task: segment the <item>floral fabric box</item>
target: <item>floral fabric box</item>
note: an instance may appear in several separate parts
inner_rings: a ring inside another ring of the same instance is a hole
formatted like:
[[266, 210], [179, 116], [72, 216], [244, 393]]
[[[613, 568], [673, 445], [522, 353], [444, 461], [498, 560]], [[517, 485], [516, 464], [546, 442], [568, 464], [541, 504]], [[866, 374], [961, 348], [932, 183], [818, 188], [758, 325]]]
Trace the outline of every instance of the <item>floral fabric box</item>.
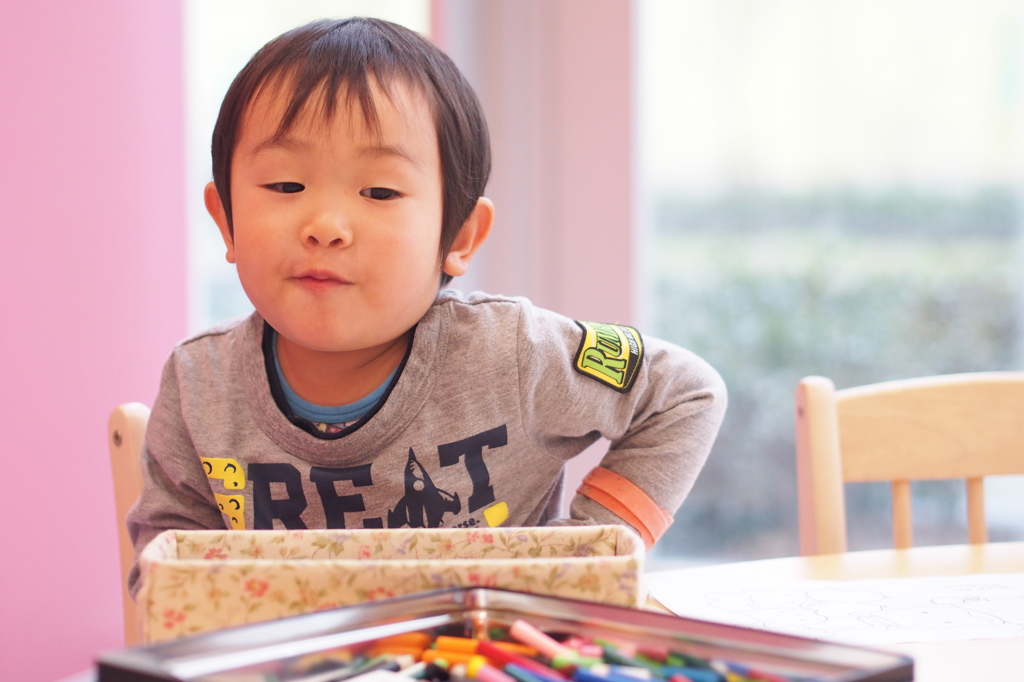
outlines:
[[150, 643], [222, 628], [397, 596], [454, 587], [493, 587], [628, 606], [641, 605], [644, 544], [630, 528], [610, 526], [538, 527], [534, 528], [257, 531], [166, 531], [155, 538], [140, 554], [141, 585], [137, 598], [143, 641]]

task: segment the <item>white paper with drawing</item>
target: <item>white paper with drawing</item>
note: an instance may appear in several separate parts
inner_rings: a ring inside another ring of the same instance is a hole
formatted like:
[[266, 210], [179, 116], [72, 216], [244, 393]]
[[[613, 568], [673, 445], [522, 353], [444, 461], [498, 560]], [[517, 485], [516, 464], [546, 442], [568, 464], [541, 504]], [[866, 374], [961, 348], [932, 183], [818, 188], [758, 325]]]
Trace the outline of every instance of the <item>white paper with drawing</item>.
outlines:
[[1024, 636], [1024, 574], [981, 574], [962, 576], [843, 581], [778, 581], [761, 583], [699, 580], [687, 583], [680, 579], [651, 573], [646, 577], [650, 594], [677, 615], [799, 635], [807, 637], [865, 644], [996, 638]]

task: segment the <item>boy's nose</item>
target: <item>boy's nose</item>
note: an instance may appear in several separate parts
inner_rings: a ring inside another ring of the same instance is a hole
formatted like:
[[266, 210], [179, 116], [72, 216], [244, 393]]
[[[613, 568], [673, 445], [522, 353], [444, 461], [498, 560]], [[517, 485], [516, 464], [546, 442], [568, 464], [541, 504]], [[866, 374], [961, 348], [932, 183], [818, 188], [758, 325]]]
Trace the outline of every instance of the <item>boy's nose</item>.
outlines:
[[316, 246], [335, 247], [348, 246], [352, 240], [351, 230], [346, 220], [337, 214], [321, 213], [307, 223], [302, 230], [301, 238], [304, 243], [310, 246]]

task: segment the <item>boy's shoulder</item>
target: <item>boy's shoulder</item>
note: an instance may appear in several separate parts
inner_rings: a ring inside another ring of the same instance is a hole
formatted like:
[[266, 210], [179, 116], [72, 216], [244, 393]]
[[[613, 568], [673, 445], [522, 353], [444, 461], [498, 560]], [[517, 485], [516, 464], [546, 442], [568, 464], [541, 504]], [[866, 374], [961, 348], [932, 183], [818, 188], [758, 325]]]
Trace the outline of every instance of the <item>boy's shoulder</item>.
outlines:
[[209, 343], [216, 343], [222, 340], [229, 341], [241, 335], [250, 335], [262, 329], [262, 320], [256, 312], [247, 314], [225, 320], [181, 340], [175, 345], [175, 354], [192, 350]]
[[456, 290], [445, 289], [440, 292], [428, 314], [436, 317], [443, 312], [457, 328], [474, 327], [492, 328], [501, 327], [515, 327], [521, 332], [534, 323], [547, 319], [549, 323], [573, 325], [572, 321], [564, 316], [536, 306], [527, 297], [498, 295], [477, 291], [466, 293]]
[[575, 347], [579, 345], [582, 330], [580, 324], [567, 316], [535, 305], [526, 297], [497, 295], [480, 292], [464, 293], [454, 290], [443, 290], [424, 319], [427, 324], [420, 327], [428, 336], [448, 329], [456, 343], [487, 347], [491, 349], [509, 344], [518, 352], [529, 353], [546, 349]]
[[465, 292], [454, 289], [444, 289], [439, 292], [433, 306], [476, 306], [487, 307], [495, 305], [514, 307], [519, 307], [530, 304], [528, 300], [522, 297], [513, 297], [486, 293], [481, 291]]
[[521, 296], [511, 296], [492, 294], [480, 291], [475, 291], [467, 293], [452, 289], [444, 289], [438, 295], [432, 307], [436, 309], [442, 309], [446, 308], [479, 315], [504, 315], [508, 316], [533, 315], [554, 315], [558, 317], [565, 317], [552, 311], [541, 308], [533, 304], [528, 298]]

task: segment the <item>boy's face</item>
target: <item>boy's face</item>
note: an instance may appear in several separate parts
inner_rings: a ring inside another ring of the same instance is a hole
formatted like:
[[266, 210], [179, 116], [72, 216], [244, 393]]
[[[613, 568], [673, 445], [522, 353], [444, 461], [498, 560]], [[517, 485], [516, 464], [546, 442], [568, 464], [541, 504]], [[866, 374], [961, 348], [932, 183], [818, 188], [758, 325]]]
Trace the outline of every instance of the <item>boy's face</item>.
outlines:
[[417, 91], [396, 83], [390, 98], [375, 86], [374, 91], [380, 129], [377, 136], [366, 125], [358, 105], [346, 106], [343, 92], [330, 121], [319, 115], [315, 96], [283, 139], [273, 139], [288, 99], [267, 89], [252, 102], [242, 122], [231, 168], [233, 236], [222, 217], [217, 219], [228, 250], [228, 260], [235, 263], [243, 288], [257, 310], [285, 340], [310, 350], [334, 352], [369, 350], [387, 345], [406, 333], [423, 316], [438, 292], [441, 269], [439, 250], [442, 219], [442, 179], [439, 153], [431, 108]]

